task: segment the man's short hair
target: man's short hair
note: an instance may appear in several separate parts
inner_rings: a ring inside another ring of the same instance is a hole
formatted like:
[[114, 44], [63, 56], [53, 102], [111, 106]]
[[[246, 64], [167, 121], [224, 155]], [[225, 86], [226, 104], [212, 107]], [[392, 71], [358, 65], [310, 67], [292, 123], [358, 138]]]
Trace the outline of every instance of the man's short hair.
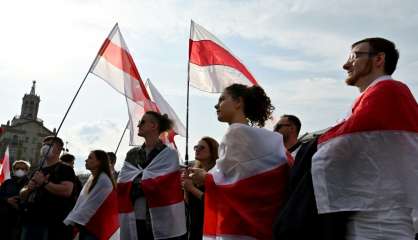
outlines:
[[111, 164], [114, 165], [116, 162], [117, 157], [116, 156], [114, 152], [107, 152], [107, 155]]
[[376, 38], [366, 38], [357, 42], [355, 42], [352, 46], [352, 48], [359, 44], [364, 42], [369, 43], [370, 48], [370, 52], [376, 53], [380, 53], [381, 52], [385, 53], [385, 59], [384, 72], [389, 75], [393, 74], [396, 68], [399, 57], [399, 53], [394, 43], [386, 39], [382, 38], [374, 37]]
[[291, 122], [296, 128], [296, 129], [298, 136], [301, 128], [301, 122], [298, 117], [294, 116], [296, 115], [290, 115], [286, 114], [281, 116], [282, 117], [286, 117], [290, 123]]
[[22, 160], [16, 160], [12, 165], [12, 169], [14, 169], [17, 164], [24, 164], [28, 169], [28, 171], [30, 167], [30, 163], [28, 161]]
[[52, 141], [53, 144], [57, 144], [62, 148], [64, 145], [64, 143], [62, 139], [58, 137], [51, 135], [49, 136], [48, 136], [43, 139], [43, 143], [50, 141]]
[[63, 154], [60, 158], [60, 160], [66, 163], [71, 163], [76, 160], [75, 159], [74, 155], [67, 153]]

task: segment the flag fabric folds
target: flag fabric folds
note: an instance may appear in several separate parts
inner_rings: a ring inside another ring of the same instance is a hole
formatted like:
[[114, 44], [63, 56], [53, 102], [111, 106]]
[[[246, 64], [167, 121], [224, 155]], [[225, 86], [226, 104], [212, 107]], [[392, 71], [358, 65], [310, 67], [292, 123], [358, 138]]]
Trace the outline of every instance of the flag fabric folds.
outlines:
[[191, 25], [189, 45], [189, 72], [190, 84], [197, 89], [208, 92], [217, 93], [222, 92], [223, 89], [234, 83], [238, 83], [246, 85], [256, 85], [257, 81], [239, 59], [233, 55], [231, 51], [224, 46], [215, 36], [201, 26], [192, 21]]
[[[186, 227], [185, 208], [183, 194], [180, 183], [179, 161], [177, 151], [171, 148], [167, 147], [157, 155], [144, 170], [139, 166], [135, 166], [127, 161], [125, 161], [118, 178], [118, 185], [117, 189], [118, 193], [120, 219], [121, 223], [121, 239], [137, 239], [136, 225], [135, 222], [136, 219], [135, 212], [138, 208], [142, 209], [142, 214], [145, 218], [145, 200], [149, 208], [154, 237], [156, 239], [162, 239], [180, 236], [186, 234]], [[138, 174], [142, 174], [141, 189], [143, 190], [146, 199], [143, 199], [143, 205], [139, 206], [134, 206], [131, 199], [130, 194], [132, 186], [132, 182]]]
[[0, 185], [5, 181], [8, 179], [10, 179], [10, 168], [9, 151], [9, 147], [7, 147], [5, 152], [3, 158], [2, 162], [0, 162]]
[[151, 98], [156, 105], [157, 105], [159, 112], [163, 114], [167, 114], [169, 118], [173, 121], [173, 129], [175, 133], [181, 136], [185, 137], [186, 135], [186, 129], [184, 125], [176, 113], [168, 103], [163, 97], [162, 95], [152, 83], [148, 78], [147, 83], [147, 84]]
[[101, 78], [116, 90], [125, 96], [127, 104], [130, 122], [129, 126], [131, 134], [130, 139], [130, 145], [139, 145], [140, 141], [136, 135], [133, 135], [136, 131], [138, 121], [146, 111], [157, 110], [156, 106], [151, 100], [127, 46], [119, 29], [118, 24], [116, 24], [104, 42], [94, 62], [91, 67], [90, 72]]
[[77, 200], [76, 204], [64, 221], [65, 225], [71, 225], [78, 224], [83, 226], [93, 235], [100, 240], [119, 239], [119, 224], [118, 209], [117, 194], [110, 179], [105, 173], [101, 173], [96, 184], [90, 192], [88, 192], [93, 180], [92, 175], [88, 180], [84, 186]]
[[267, 130], [248, 126], [243, 124], [231, 124], [219, 147], [219, 157], [213, 169], [211, 169], [205, 180], [204, 239], [272, 239], [272, 224], [284, 199], [284, 192], [287, 181], [289, 167], [286, 152], [281, 135]]
[[318, 150], [312, 160], [312, 176], [317, 206], [319, 213], [324, 213], [344, 211], [378, 211], [396, 208], [418, 208], [418, 189], [416, 185], [418, 181], [418, 105], [412, 94], [406, 85], [398, 81], [392, 80], [390, 76], [383, 76], [374, 81], [356, 100], [352, 108], [351, 115], [319, 137]]
[[126, 100], [128, 109], [130, 136], [130, 145], [139, 145], [143, 142], [138, 138], [137, 125], [146, 111], [154, 111], [162, 113], [167, 113], [170, 118], [174, 121], [174, 132], [164, 134], [162, 138], [164, 142], [175, 147], [174, 138], [175, 134], [185, 135], [185, 128], [173, 110], [163, 98], [153, 85], [149, 88], [155, 96], [156, 103], [152, 100], [142, 80], [127, 46], [119, 29], [118, 24], [116, 24], [102, 46], [90, 70], [90, 72], [101, 78], [120, 93], [126, 96]]
[[115, 25], [107, 38], [102, 45], [97, 56], [90, 69], [90, 72], [101, 78], [116, 90], [134, 102], [145, 106], [148, 102], [150, 98], [143, 83], [132, 57], [119, 29], [118, 24]]

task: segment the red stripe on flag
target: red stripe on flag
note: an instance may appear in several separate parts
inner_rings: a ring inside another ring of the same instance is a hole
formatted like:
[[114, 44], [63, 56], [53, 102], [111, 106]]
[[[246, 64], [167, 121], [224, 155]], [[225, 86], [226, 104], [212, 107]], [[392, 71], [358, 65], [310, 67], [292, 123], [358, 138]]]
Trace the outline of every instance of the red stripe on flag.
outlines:
[[418, 106], [412, 94], [406, 85], [398, 81], [390, 80], [384, 80], [366, 90], [360, 98], [356, 102], [353, 107], [351, 116], [346, 120], [332, 128], [319, 138], [318, 143], [322, 143], [336, 137], [347, 134], [360, 132], [373, 131], [379, 131], [390, 130], [403, 131], [418, 132]]
[[130, 180], [129, 182], [119, 183], [117, 185], [117, 195], [118, 199], [119, 213], [129, 213], [134, 211], [133, 204], [131, 198], [130, 199], [131, 193], [132, 183]]
[[95, 236], [100, 240], [107, 240], [116, 232], [119, 227], [119, 221], [118, 208], [117, 195], [115, 190], [113, 190], [99, 208], [90, 220], [85, 227]]
[[233, 184], [227, 185], [215, 185], [212, 175], [209, 174], [205, 180], [204, 234], [209, 236], [230, 235], [251, 236], [257, 239], [272, 239], [272, 229], [273, 221], [276, 216], [284, 198], [284, 192], [288, 176], [288, 165], [286, 164], [264, 173], [259, 174], [255, 176], [241, 180]]
[[133, 60], [129, 52], [113, 43], [108, 39], [106, 39], [101, 48], [98, 54], [106, 59], [109, 63], [118, 68], [138, 81], [140, 85], [141, 92], [145, 95], [146, 99], [151, 99], [150, 98], [143, 83], [139, 73]]
[[148, 203], [150, 208], [165, 206], [173, 204], [178, 203], [184, 200], [184, 196], [181, 187], [181, 175], [179, 171], [176, 171], [163, 176], [159, 176], [155, 178], [146, 179], [141, 181], [141, 186], [144, 192]]
[[217, 65], [221, 65], [228, 66], [237, 70], [243, 74], [249, 81], [255, 85], [257, 85], [257, 81], [255, 79], [243, 64], [237, 59], [229, 52], [222, 47], [216, 43], [210, 40], [206, 40], [194, 41], [190, 39], [189, 42], [189, 58], [191, 63], [201, 66]]

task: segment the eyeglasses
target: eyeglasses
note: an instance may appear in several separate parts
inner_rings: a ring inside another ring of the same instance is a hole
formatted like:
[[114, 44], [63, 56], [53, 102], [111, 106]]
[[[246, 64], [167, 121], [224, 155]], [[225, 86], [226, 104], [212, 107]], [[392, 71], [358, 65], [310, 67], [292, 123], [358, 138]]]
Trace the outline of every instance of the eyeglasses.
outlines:
[[348, 59], [349, 62], [353, 61], [361, 57], [361, 55], [368, 55], [368, 57], [369, 57], [373, 56], [377, 54], [377, 52], [373, 52], [357, 51], [353, 51], [355, 52], [350, 52]]
[[201, 145], [195, 145], [193, 149], [195, 150], [193, 151], [199, 151], [205, 149], [205, 146]]
[[277, 124], [275, 127], [275, 131], [276, 131], [282, 128], [283, 127], [287, 126], [291, 126], [291, 124]]

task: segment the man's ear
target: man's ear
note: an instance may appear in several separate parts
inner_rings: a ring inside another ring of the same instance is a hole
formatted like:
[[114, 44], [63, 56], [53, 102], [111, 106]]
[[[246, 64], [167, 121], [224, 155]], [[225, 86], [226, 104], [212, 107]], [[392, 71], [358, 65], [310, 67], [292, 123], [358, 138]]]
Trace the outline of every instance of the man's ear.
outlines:
[[384, 68], [385, 60], [385, 53], [381, 52], [377, 54], [375, 58], [375, 66], [378, 68], [382, 68], [382, 69]]

